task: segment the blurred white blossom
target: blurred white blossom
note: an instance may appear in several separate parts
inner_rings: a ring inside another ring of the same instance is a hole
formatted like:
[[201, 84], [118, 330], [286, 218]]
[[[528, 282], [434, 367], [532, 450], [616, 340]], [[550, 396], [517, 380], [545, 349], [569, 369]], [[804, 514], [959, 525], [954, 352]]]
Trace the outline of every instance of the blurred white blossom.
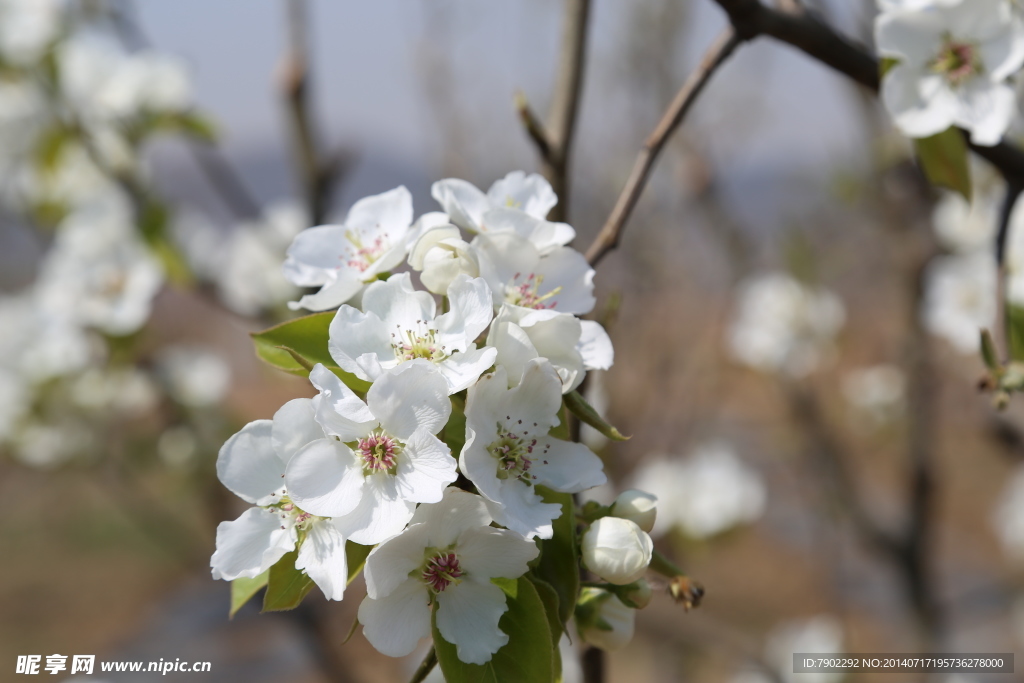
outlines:
[[787, 274], [776, 272], [758, 276], [747, 281], [740, 286], [738, 306], [729, 331], [729, 345], [734, 356], [739, 360], [757, 369], [773, 372], [780, 372], [797, 377], [806, 375], [818, 366], [844, 322], [845, 314], [842, 303], [833, 293], [808, 287]]
[[[767, 635], [765, 649], [765, 659], [772, 667], [776, 676], [786, 683], [838, 683], [845, 675], [841, 672], [821, 672], [793, 673], [793, 653], [815, 653], [822, 656], [839, 655], [843, 653], [843, 632], [841, 624], [833, 617], [825, 614], [807, 619], [786, 621], [775, 626]], [[769, 683], [776, 679], [759, 670], [746, 670], [733, 677], [732, 683]]]
[[230, 367], [220, 355], [203, 347], [191, 345], [169, 346], [161, 350], [157, 357], [157, 369], [170, 395], [181, 404], [196, 408], [211, 406], [220, 403], [226, 395], [230, 385], [231, 375]]
[[658, 499], [658, 510], [652, 535], [661, 535], [675, 527], [694, 538], [707, 538], [741, 524], [752, 522], [762, 514], [766, 501], [766, 488], [758, 474], [738, 458], [730, 446], [723, 442], [709, 442], [697, 448], [693, 454], [683, 459], [656, 458], [645, 463], [635, 475], [633, 487], [653, 494]]
[[842, 394], [849, 404], [879, 423], [890, 420], [902, 410], [905, 394], [905, 378], [902, 370], [893, 365], [883, 364], [854, 370], [846, 374], [842, 382]]
[[935, 259], [930, 263], [925, 274], [925, 294], [921, 313], [923, 321], [929, 331], [946, 339], [962, 353], [977, 353], [979, 347], [980, 331], [983, 327], [991, 329], [996, 317], [996, 270], [994, 256], [988, 253], [976, 253], [962, 256], [946, 256]]
[[993, 513], [992, 521], [995, 532], [1006, 553], [1017, 561], [1024, 561], [1024, 466], [1019, 466], [1010, 478], [999, 498]]

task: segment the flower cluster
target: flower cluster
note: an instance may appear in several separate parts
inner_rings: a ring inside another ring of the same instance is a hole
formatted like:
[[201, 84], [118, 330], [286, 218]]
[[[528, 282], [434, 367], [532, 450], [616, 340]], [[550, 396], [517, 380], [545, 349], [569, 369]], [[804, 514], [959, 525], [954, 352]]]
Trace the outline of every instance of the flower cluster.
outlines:
[[[433, 195], [445, 210], [414, 219], [411, 194], [403, 187], [357, 201], [341, 224], [308, 228], [294, 239], [284, 264], [284, 275], [296, 286], [318, 288], [291, 305], [319, 312], [305, 319], [328, 318], [324, 357], [302, 362], [318, 395], [289, 402], [270, 420], [253, 421], [223, 446], [217, 464], [222, 483], [253, 506], [234, 521], [221, 523], [211, 564], [216, 579], [257, 578], [283, 561], [315, 582], [329, 599], [340, 599], [355, 567], [349, 566], [346, 548], [375, 545], [364, 561], [367, 595], [358, 612], [366, 637], [381, 652], [394, 656], [408, 655], [433, 627], [465, 663], [486, 663], [511, 637], [498, 626], [510, 598], [497, 583], [524, 576], [537, 559], [543, 542], [556, 536], [555, 524], [574, 515], [569, 495], [606, 483], [601, 460], [584, 445], [566, 439], [563, 396], [579, 386], [588, 370], [610, 368], [613, 358], [611, 340], [599, 324], [578, 318], [594, 308], [593, 272], [582, 255], [566, 244], [575, 236], [571, 227], [544, 219], [557, 200], [547, 181], [518, 171], [497, 182], [486, 194], [462, 180], [444, 180], [433, 185]], [[584, 565], [612, 586], [636, 585], [652, 560], [652, 544], [647, 534], [654, 515], [651, 498], [640, 526], [626, 513], [594, 517], [581, 542]], [[392, 272], [405, 263], [412, 272]]]
[[882, 99], [900, 130], [910, 137], [921, 138], [937, 134], [954, 125], [969, 129], [974, 144], [990, 146], [997, 144], [1010, 126], [1017, 109], [1015, 92], [1007, 80], [1024, 65], [1024, 23], [1019, 5], [1011, 0], [922, 0], [911, 2], [879, 1], [880, 12], [875, 24], [875, 40], [879, 54], [893, 62], [882, 82]]

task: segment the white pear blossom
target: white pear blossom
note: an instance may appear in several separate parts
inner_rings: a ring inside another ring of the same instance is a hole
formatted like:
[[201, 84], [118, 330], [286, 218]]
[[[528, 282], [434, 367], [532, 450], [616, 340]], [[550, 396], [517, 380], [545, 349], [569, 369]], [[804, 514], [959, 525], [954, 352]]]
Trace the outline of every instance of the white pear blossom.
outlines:
[[1018, 467], [1012, 475], [1000, 496], [993, 513], [992, 520], [994, 530], [1006, 553], [1015, 560], [1019, 561], [1024, 560], [1024, 467]]
[[699, 446], [691, 456], [685, 459], [655, 458], [642, 465], [634, 480], [634, 487], [652, 493], [659, 500], [659, 508], [653, 531], [654, 536], [661, 535], [676, 526], [693, 538], [707, 538], [741, 524], [752, 522], [762, 514], [766, 500], [765, 486], [758, 475], [737, 457], [730, 446], [723, 442], [714, 441]]
[[59, 0], [0, 0], [0, 53], [5, 61], [20, 65], [29, 65], [39, 60], [59, 33], [63, 2]]
[[224, 399], [230, 386], [231, 371], [229, 366], [222, 356], [209, 349], [193, 345], [176, 345], [162, 348], [156, 359], [157, 371], [171, 396], [181, 404], [195, 408], [200, 408], [216, 405]]
[[286, 480], [291, 499], [304, 510], [318, 515], [334, 517], [336, 526], [347, 538], [357, 543], [373, 545], [397, 533], [407, 525], [418, 503], [438, 503], [446, 486], [457, 478], [456, 463], [447, 446], [434, 435], [447, 423], [451, 410], [446, 381], [429, 362], [419, 361], [403, 365], [381, 376], [368, 391], [365, 404], [327, 368], [316, 364], [309, 378], [321, 392], [316, 402], [316, 419], [329, 437], [313, 441], [300, 450], [288, 465]]
[[883, 364], [860, 369], [847, 373], [842, 382], [842, 393], [849, 404], [877, 423], [883, 423], [898, 415], [903, 408], [906, 381], [902, 370], [893, 365]]
[[[586, 586], [581, 592], [579, 603], [586, 614], [586, 619], [578, 621], [577, 625], [581, 638], [589, 644], [606, 651], [612, 651], [620, 649], [629, 643], [634, 636], [636, 610], [627, 606], [615, 595], [602, 589]], [[579, 606], [576, 615], [580, 614]]]
[[619, 494], [611, 507], [611, 515], [632, 521], [636, 524], [645, 532], [650, 533], [654, 526], [657, 514], [657, 497], [644, 491], [634, 489], [630, 489]]
[[966, 354], [978, 352], [981, 328], [992, 328], [996, 315], [995, 291], [997, 274], [994, 257], [990, 253], [980, 252], [972, 255], [939, 257], [930, 263], [925, 274], [925, 293], [921, 314], [924, 323], [929, 331], [946, 339], [959, 351]]
[[53, 246], [43, 263], [38, 285], [41, 305], [46, 309], [86, 327], [93, 327], [113, 335], [129, 334], [139, 329], [148, 319], [153, 299], [163, 283], [163, 274], [161, 266], [141, 242], [133, 226], [127, 201], [119, 195], [105, 195], [73, 212], [62, 222]]
[[73, 380], [69, 388], [69, 395], [76, 406], [88, 412], [138, 417], [156, 408], [159, 400], [158, 390], [149, 374], [134, 366], [114, 367], [103, 368], [95, 367], [89, 368]]
[[729, 331], [729, 345], [734, 356], [743, 363], [764, 371], [779, 372], [798, 377], [808, 374], [818, 366], [845, 320], [845, 312], [841, 302], [833, 293], [809, 288], [787, 274], [777, 272], [758, 276], [743, 283], [740, 288], [738, 307]]
[[489, 234], [475, 237], [471, 245], [479, 263], [480, 276], [486, 280], [492, 291], [495, 309], [506, 303], [521, 307], [542, 310], [546, 309], [582, 315], [592, 310], [596, 301], [593, 294], [593, 278], [595, 273], [582, 254], [569, 247], [557, 247], [543, 254], [530, 240], [515, 233]]
[[612, 344], [604, 328], [598, 322], [581, 320], [572, 315], [546, 309], [533, 309], [505, 304], [501, 307], [488, 332], [487, 345], [497, 350], [496, 363], [506, 370], [510, 385], [519, 384], [530, 360], [546, 357], [559, 376], [563, 393], [572, 391], [582, 382], [588, 370], [605, 370], [611, 367], [614, 357]]
[[583, 536], [581, 547], [581, 555], [584, 566], [604, 580], [617, 585], [627, 585], [643, 577], [651, 561], [653, 552], [653, 543], [649, 535], [633, 521], [617, 517], [602, 517], [591, 524]]
[[1015, 94], [1007, 79], [1024, 65], [1024, 23], [1010, 0], [961, 0], [957, 2], [937, 2], [923, 6], [894, 7], [880, 14], [875, 23], [875, 41], [881, 56], [898, 60], [882, 81], [882, 99], [898, 127], [908, 136], [918, 138], [938, 134], [954, 124], [968, 129], [975, 145], [996, 145], [1008, 128], [1016, 111]]
[[489, 233], [512, 232], [530, 240], [542, 252], [567, 244], [575, 237], [575, 231], [567, 224], [546, 221], [546, 216], [559, 200], [547, 180], [537, 174], [527, 175], [521, 171], [514, 171], [492, 185], [486, 194], [467, 181], [456, 179], [446, 179], [433, 183], [432, 195], [441, 205], [453, 224], [472, 233]]
[[478, 258], [470, 244], [463, 240], [459, 228], [453, 225], [440, 225], [424, 232], [412, 247], [408, 260], [409, 265], [415, 270], [420, 272], [420, 279], [427, 290], [440, 295], [446, 295], [451, 284], [460, 273], [476, 278], [480, 275]]
[[299, 508], [289, 497], [284, 478], [287, 465], [296, 452], [309, 442], [324, 438], [323, 430], [314, 418], [315, 406], [311, 399], [293, 399], [279, 409], [272, 419], [251, 422], [222, 446], [217, 462], [217, 476], [227, 488], [244, 500], [254, 505], [234, 521], [222, 522], [217, 529], [216, 550], [211, 559], [212, 574], [215, 579], [233, 580], [240, 577], [254, 578], [278, 562], [284, 555], [298, 547], [295, 569], [303, 570], [321, 588], [328, 599], [341, 600], [347, 580], [346, 540], [331, 519], [313, 515]]
[[350, 300], [367, 284], [400, 265], [406, 257], [408, 237], [413, 220], [412, 196], [403, 185], [387, 192], [361, 199], [352, 206], [342, 225], [323, 225], [307, 229], [297, 235], [288, 251], [284, 267], [285, 276], [293, 284], [304, 287], [321, 287], [317, 294], [307, 295], [289, 305], [292, 309], [304, 308], [315, 311], [332, 309]]
[[999, 216], [999, 200], [993, 193], [976, 191], [970, 203], [956, 192], [945, 192], [933, 211], [933, 224], [937, 235], [943, 246], [955, 253], [964, 254], [987, 250], [993, 250]]
[[493, 577], [516, 578], [528, 571], [527, 563], [538, 556], [538, 547], [515, 532], [490, 527], [492, 520], [481, 497], [450, 487], [438, 504], [419, 506], [407, 530], [375, 547], [367, 559], [365, 569], [367, 596], [360, 606], [358, 616], [366, 637], [375, 648], [386, 655], [400, 657], [413, 652], [420, 639], [431, 636], [431, 607], [436, 605], [435, 619], [437, 628], [443, 638], [456, 646], [458, 659], [468, 663], [483, 664], [509, 640], [498, 626], [500, 618], [508, 610], [504, 592], [490, 581]]
[[17, 373], [0, 367], [0, 443], [6, 440], [14, 433], [17, 423], [29, 412], [31, 392], [25, 380]]
[[469, 391], [466, 410], [466, 442], [460, 457], [460, 469], [477, 487], [486, 500], [488, 509], [499, 523], [528, 537], [551, 538], [553, 531], [552, 521], [562, 514], [561, 505], [544, 502], [535, 489], [536, 484], [558, 491], [575, 493], [605, 483], [606, 479], [600, 459], [582, 444], [560, 440], [549, 435], [550, 430], [558, 425], [561, 406], [561, 384], [550, 364], [544, 359], [529, 361], [520, 384], [509, 390], [505, 369], [499, 365], [493, 373], [481, 378]]
[[493, 315], [488, 287], [482, 279], [459, 275], [448, 290], [449, 311], [437, 316], [434, 298], [426, 292], [414, 290], [409, 273], [402, 273], [369, 285], [363, 294], [362, 311], [347, 305], [341, 305], [329, 329], [329, 351], [341, 368], [367, 381], [376, 381], [385, 371], [412, 360], [423, 359], [435, 365], [448, 383], [450, 394], [467, 388], [493, 363], [497, 352], [488, 346], [477, 350], [474, 340], [488, 327]]

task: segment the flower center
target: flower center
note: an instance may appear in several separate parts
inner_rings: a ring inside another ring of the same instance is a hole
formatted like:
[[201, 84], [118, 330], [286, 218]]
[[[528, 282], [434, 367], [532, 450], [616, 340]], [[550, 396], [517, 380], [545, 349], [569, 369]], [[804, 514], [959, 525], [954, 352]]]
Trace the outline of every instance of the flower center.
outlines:
[[505, 201], [505, 207], [510, 208], [518, 209], [522, 209], [522, 202], [517, 200], [511, 195], [507, 195]]
[[299, 509], [287, 496], [283, 496], [279, 502], [267, 507], [267, 509], [278, 511], [282, 520], [287, 520], [290, 516], [294, 521], [294, 525], [297, 530], [301, 532], [307, 531], [312, 525], [316, 521], [321, 518]]
[[408, 329], [403, 330], [400, 325], [396, 325], [396, 331], [391, 334], [391, 345], [395, 353], [396, 358], [401, 362], [422, 358], [435, 362], [439, 362], [448, 356], [445, 346], [438, 343], [436, 330], [429, 327], [425, 321], [417, 320], [418, 330]]
[[386, 235], [375, 238], [372, 243], [365, 245], [357, 232], [353, 230], [347, 230], [345, 234], [350, 246], [342, 257], [348, 267], [354, 268], [361, 272], [365, 272], [387, 249], [388, 245], [385, 239]]
[[541, 294], [540, 291], [544, 281], [544, 274], [529, 273], [524, 279], [521, 273], [516, 273], [512, 280], [506, 287], [506, 300], [513, 305], [536, 309], [552, 309], [557, 305], [557, 301], [551, 299], [562, 290], [561, 286], [556, 287], [547, 293]]
[[422, 580], [435, 592], [442, 592], [450, 585], [459, 583], [463, 574], [457, 555], [450, 551], [441, 551], [434, 553], [424, 566], [422, 573]]
[[402, 449], [402, 444], [396, 439], [378, 430], [357, 442], [356, 449], [363, 462], [364, 471], [368, 474], [385, 472], [393, 474], [397, 466], [397, 457]]
[[504, 429], [498, 423], [497, 439], [487, 447], [488, 452], [497, 460], [497, 479], [517, 479], [529, 484], [537, 476], [528, 473], [535, 459], [532, 454], [537, 442], [537, 438], [529, 439], [525, 433], [521, 436]]
[[977, 46], [970, 43], [956, 41], [948, 34], [944, 37], [942, 49], [939, 54], [930, 64], [933, 71], [944, 76], [951, 85], [956, 87], [983, 71], [983, 64]]

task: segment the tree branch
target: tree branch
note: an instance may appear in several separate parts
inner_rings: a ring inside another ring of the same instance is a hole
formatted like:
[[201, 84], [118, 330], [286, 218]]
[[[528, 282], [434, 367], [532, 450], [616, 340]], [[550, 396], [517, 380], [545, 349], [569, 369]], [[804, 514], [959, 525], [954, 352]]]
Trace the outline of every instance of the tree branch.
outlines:
[[679, 91], [639, 153], [627, 182], [607, 221], [586, 252], [587, 261], [594, 266], [610, 251], [618, 245], [622, 230], [642, 193], [651, 170], [664, 145], [683, 119], [713, 74], [742, 41], [733, 29], [727, 29], [718, 37]]
[[432, 646], [410, 680], [410, 683], [422, 683], [438, 663], [436, 649]]
[[518, 94], [516, 98], [516, 106], [525, 129], [537, 147], [542, 161], [542, 172], [550, 183], [559, 200], [547, 217], [553, 221], [564, 221], [568, 219], [570, 196], [569, 165], [583, 82], [591, 0], [566, 0], [558, 71], [549, 118], [549, 123], [546, 127], [532, 111], [524, 95]]
[[1006, 186], [1006, 193], [1003, 200], [1000, 213], [995, 248], [997, 267], [997, 314], [995, 339], [1001, 339], [1003, 347], [1001, 351], [1002, 360], [1007, 361], [1011, 358], [1012, 352], [1009, 319], [1009, 310], [1007, 306], [1007, 277], [1005, 260], [1007, 244], [1011, 227], [1011, 220], [1014, 209], [1024, 188], [1024, 184], [1016, 179], [1008, 180]]

